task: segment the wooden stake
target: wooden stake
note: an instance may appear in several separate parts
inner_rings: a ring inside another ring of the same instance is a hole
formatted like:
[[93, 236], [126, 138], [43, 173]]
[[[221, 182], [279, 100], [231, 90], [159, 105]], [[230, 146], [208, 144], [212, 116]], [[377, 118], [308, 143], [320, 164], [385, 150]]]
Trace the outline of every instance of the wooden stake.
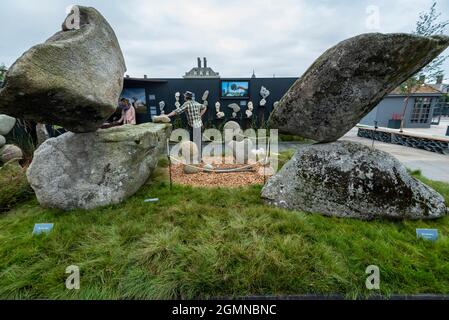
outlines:
[[170, 187], [170, 192], [172, 189], [172, 175], [171, 162], [170, 151], [169, 144], [169, 140], [167, 137], [167, 144], [166, 142], [167, 148], [167, 154], [169, 165], [169, 171]]

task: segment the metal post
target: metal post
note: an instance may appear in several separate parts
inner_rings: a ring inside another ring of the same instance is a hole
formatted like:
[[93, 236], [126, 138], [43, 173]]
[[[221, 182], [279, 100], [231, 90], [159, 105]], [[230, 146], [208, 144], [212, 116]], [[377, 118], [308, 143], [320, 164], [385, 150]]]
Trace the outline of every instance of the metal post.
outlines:
[[170, 187], [170, 192], [172, 189], [172, 177], [171, 162], [170, 151], [169, 144], [169, 140], [167, 137], [167, 143], [166, 141], [167, 149], [167, 154], [169, 165], [169, 171]]
[[372, 148], [374, 148], [375, 136], [376, 132], [378, 128], [378, 122], [376, 121], [374, 121], [374, 130], [372, 134]]
[[264, 186], [266, 183], [266, 172], [265, 168], [269, 155], [270, 157], [271, 147], [271, 135], [268, 141], [267, 150], [267, 151], [264, 163], [263, 164], [264, 172], [263, 177], [264, 175]]

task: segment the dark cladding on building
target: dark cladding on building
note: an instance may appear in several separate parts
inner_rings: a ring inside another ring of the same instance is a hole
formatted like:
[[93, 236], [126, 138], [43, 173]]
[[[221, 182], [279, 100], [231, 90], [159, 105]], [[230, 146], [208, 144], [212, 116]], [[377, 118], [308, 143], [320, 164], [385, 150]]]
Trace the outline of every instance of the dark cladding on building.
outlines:
[[[183, 103], [182, 92], [189, 91], [194, 93], [196, 101], [202, 103], [202, 95], [209, 90], [208, 100], [208, 110], [204, 117], [203, 121], [207, 127], [218, 127], [223, 123], [230, 120], [238, 121], [243, 127], [255, 126], [260, 127], [265, 125], [275, 102], [280, 100], [285, 93], [297, 79], [292, 77], [278, 78], [258, 78], [253, 75], [247, 78], [221, 78], [219, 73], [208, 67], [206, 57], [203, 64], [198, 57], [198, 66], [191, 69], [181, 78], [137, 78], [125, 77], [122, 96], [132, 101], [138, 101], [136, 107], [138, 122], [144, 122], [151, 121], [152, 116], [161, 114], [160, 103], [163, 102], [165, 115], [175, 109], [176, 93], [180, 93], [180, 103]], [[266, 99], [265, 107], [260, 105], [263, 98], [260, 93], [263, 86], [271, 92]], [[246, 112], [250, 101], [254, 106], [253, 115], [248, 119]], [[227, 107], [236, 104], [241, 108], [234, 119], [232, 109]], [[217, 118], [216, 102], [220, 103], [220, 111], [226, 115], [222, 118]], [[234, 92], [227, 92], [225, 88], [234, 88]]]
[[[225, 122], [231, 120], [239, 122], [244, 128], [253, 127], [264, 127], [275, 103], [280, 100], [298, 78], [286, 77], [258, 78], [254, 73], [249, 78], [221, 78], [219, 73], [209, 67], [206, 58], [198, 58], [197, 64], [181, 78], [150, 78], [146, 76], [138, 78], [125, 77], [122, 97], [128, 98], [136, 107], [137, 119], [139, 123], [151, 121], [151, 116], [160, 115], [162, 111], [161, 102], [163, 106], [163, 112], [167, 114], [176, 108], [176, 93], [180, 93], [180, 104], [184, 103], [182, 93], [186, 91], [193, 92], [197, 101], [201, 103], [203, 95], [206, 91], [210, 92], [207, 99], [208, 110], [203, 119], [206, 127], [218, 127]], [[413, 127], [428, 128], [432, 123], [432, 119], [440, 113], [447, 114], [447, 106], [440, 103], [447, 87], [440, 82], [435, 85], [427, 85], [413, 94], [404, 117], [404, 128]], [[404, 97], [395, 91], [383, 98], [380, 104], [364, 118], [359, 123], [373, 126], [376, 120], [379, 127], [387, 127], [395, 123], [402, 116]], [[265, 105], [261, 104], [263, 97], [261, 93], [262, 87], [269, 91]], [[253, 105], [252, 116], [248, 118], [246, 111], [250, 101]], [[224, 113], [224, 118], [217, 118], [216, 102], [220, 103], [219, 111]], [[228, 106], [237, 104], [240, 109], [235, 115], [233, 109]], [[186, 120], [182, 116], [183, 126]]]

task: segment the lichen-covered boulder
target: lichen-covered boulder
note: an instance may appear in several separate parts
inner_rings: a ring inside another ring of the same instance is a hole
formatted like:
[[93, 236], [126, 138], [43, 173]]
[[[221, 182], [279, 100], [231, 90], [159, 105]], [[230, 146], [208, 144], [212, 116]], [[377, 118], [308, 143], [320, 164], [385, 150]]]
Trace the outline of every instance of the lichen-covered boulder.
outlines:
[[392, 156], [384, 152], [353, 142], [340, 141], [332, 143], [312, 145], [300, 149], [288, 163], [275, 175], [269, 179], [262, 191], [262, 197], [270, 204], [283, 208], [332, 216], [365, 219], [383, 218], [404, 219], [432, 219], [442, 217], [447, 213], [444, 198], [432, 189], [410, 176], [404, 166]]
[[55, 34], [44, 43], [34, 46], [22, 55], [9, 69], [6, 75], [4, 87], [0, 89], [0, 112], [19, 118], [32, 120], [43, 123], [59, 125], [70, 131], [77, 132], [89, 132], [94, 131], [101, 126], [108, 117], [116, 110], [117, 102], [123, 86], [123, 76], [126, 69], [124, 58], [113, 29], [96, 9], [79, 6], [80, 20], [80, 29], [63, 30]]
[[270, 116], [269, 125], [273, 128], [277, 128], [282, 132], [293, 134], [321, 142], [328, 142], [335, 141], [351, 129], [382, 100], [384, 96], [388, 94], [399, 85], [435, 58], [449, 46], [449, 37], [443, 36], [426, 37], [407, 34], [388, 34], [373, 33], [360, 35], [346, 40], [328, 50], [314, 62], [301, 78], [297, 80], [280, 101]]
[[23, 156], [23, 154], [22, 150], [18, 147], [14, 145], [10, 144], [6, 144], [0, 148], [0, 162], [5, 163], [14, 159], [17, 160], [21, 160]]
[[156, 166], [161, 152], [166, 147], [166, 139], [170, 135], [171, 125], [147, 123], [139, 125], [126, 125], [98, 131], [93, 133], [76, 134], [69, 132], [55, 138], [48, 139], [35, 151], [33, 160], [27, 172], [28, 181], [35, 192], [39, 203], [45, 207], [59, 208], [66, 210], [79, 208], [88, 209], [120, 202], [132, 195], [145, 183]]
[[[3, 114], [0, 114], [0, 135], [6, 135], [12, 130], [15, 125], [16, 121], [16, 119], [7, 115]], [[1, 105], [1, 101], [0, 103]]]

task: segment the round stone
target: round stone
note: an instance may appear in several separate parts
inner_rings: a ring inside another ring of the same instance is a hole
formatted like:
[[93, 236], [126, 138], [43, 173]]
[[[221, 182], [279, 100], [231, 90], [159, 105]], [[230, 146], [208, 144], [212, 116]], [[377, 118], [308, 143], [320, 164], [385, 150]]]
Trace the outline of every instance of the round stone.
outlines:
[[183, 168], [183, 172], [186, 174], [195, 174], [200, 172], [200, 169], [198, 167], [191, 165], [184, 165]]
[[3, 114], [0, 114], [0, 135], [7, 135], [13, 128], [16, 122], [16, 119], [7, 115]]
[[14, 145], [8, 144], [0, 148], [0, 160], [4, 163], [5, 163], [13, 159], [22, 159], [23, 155], [22, 150], [18, 147]]
[[226, 134], [227, 130], [232, 130], [235, 136], [235, 140], [238, 141], [242, 141], [244, 138], [243, 132], [239, 124], [235, 121], [229, 121], [225, 123], [223, 129], [223, 133], [226, 140]]

